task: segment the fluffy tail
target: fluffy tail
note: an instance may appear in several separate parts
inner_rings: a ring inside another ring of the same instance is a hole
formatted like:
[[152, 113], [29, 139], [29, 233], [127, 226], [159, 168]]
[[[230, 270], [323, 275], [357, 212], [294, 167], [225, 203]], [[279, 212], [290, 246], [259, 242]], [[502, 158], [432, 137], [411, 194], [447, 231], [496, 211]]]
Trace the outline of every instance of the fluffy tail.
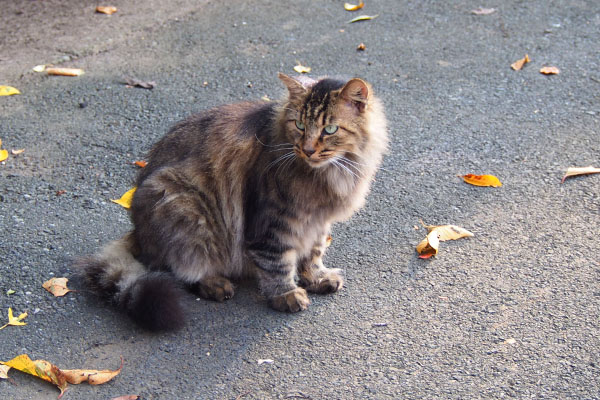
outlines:
[[97, 254], [80, 260], [76, 264], [88, 287], [101, 297], [116, 305], [120, 309], [124, 311], [137, 323], [144, 328], [154, 331], [176, 330], [184, 325], [184, 315], [180, 302], [183, 291], [176, 283], [170, 274], [163, 272], [149, 272], [144, 265], [135, 259], [132, 252], [135, 247], [135, 240], [131, 232], [122, 238], [110, 243]]

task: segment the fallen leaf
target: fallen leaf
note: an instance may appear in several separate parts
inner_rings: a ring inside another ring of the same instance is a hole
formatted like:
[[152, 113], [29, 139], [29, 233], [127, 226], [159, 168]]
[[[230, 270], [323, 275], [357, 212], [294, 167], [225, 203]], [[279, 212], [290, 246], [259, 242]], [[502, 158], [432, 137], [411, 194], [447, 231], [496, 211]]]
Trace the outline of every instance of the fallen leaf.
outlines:
[[5, 161], [8, 157], [8, 151], [4, 149], [0, 149], [0, 162]]
[[139, 167], [142, 168], [146, 167], [147, 165], [147, 161], [141, 160], [137, 161], [135, 161], [134, 164]]
[[366, 47], [364, 43], [360, 43], [357, 48], [358, 51], [363, 51], [367, 48]]
[[0, 85], [0, 96], [7, 96], [21, 94], [19, 90], [15, 88], [10, 86]]
[[353, 5], [355, 4], [345, 3], [344, 6], [345, 10], [350, 11], [355, 11], [360, 9], [364, 7], [364, 2], [361, 0], [360, 0], [359, 4]]
[[479, 175], [467, 174], [461, 176], [466, 183], [477, 186], [494, 187], [500, 187], [503, 185], [498, 178], [492, 175]]
[[378, 14], [376, 15], [371, 15], [373, 16], [366, 15], [362, 15], [352, 19], [353, 20], [348, 21], [348, 23], [352, 23], [361, 21], [370, 20], [377, 18], [380, 15]]
[[592, 166], [587, 166], [589, 167], [570, 167], [568, 168], [566, 173], [563, 177], [560, 183], [564, 183], [565, 180], [570, 177], [575, 176], [593, 174], [600, 173], [600, 168], [596, 168]]
[[112, 400], [135, 400], [139, 399], [139, 396], [137, 395], [123, 395], [125, 396], [121, 396], [114, 398], [110, 399]]
[[258, 359], [257, 361], [259, 365], [266, 364], [271, 364], [275, 361], [271, 359]]
[[66, 193], [66, 190], [59, 190], [57, 191], [56, 191], [55, 195], [58, 196], [60, 196]]
[[123, 207], [128, 209], [130, 208], [132, 199], [137, 187], [134, 187], [122, 195], [119, 199], [115, 200], [111, 199], [111, 201], [122, 206]]
[[79, 384], [83, 382], [87, 382], [92, 385], [96, 385], [105, 383], [111, 380], [121, 372], [123, 365], [123, 359], [121, 356], [121, 363], [120, 367], [116, 370], [97, 370], [77, 369], [71, 370], [63, 369], [62, 372], [65, 377], [66, 381], [71, 384]]
[[435, 255], [437, 255], [439, 246], [439, 237], [437, 231], [431, 231], [416, 247], [416, 249], [419, 254], [419, 258], [425, 258], [423, 259], [429, 258]]
[[137, 87], [147, 89], [152, 89], [156, 86], [156, 82], [154, 81], [143, 81], [133, 78], [127, 78], [123, 81], [129, 88], [133, 87]]
[[24, 152], [26, 150], [24, 149], [12, 149], [11, 152], [11, 154], [16, 155], [18, 155]]
[[51, 68], [46, 68], [46, 71], [48, 75], [69, 76], [79, 76], [84, 74], [84, 73], [83, 69], [75, 68], [53, 67], [49, 67]]
[[311, 68], [310, 67], [304, 66], [300, 64], [298, 64], [293, 68], [296, 72], [301, 73], [307, 73], [311, 72]]
[[101, 13], [109, 15], [114, 14], [116, 11], [117, 13], [117, 8], [114, 6], [97, 6], [96, 8], [96, 12], [99, 13]]
[[52, 364], [44, 360], [38, 360], [32, 361], [27, 354], [22, 354], [3, 364], [10, 367], [31, 375], [38, 377], [57, 386], [61, 393], [59, 399], [67, 388], [67, 381], [59, 368]]
[[543, 67], [540, 69], [540, 73], [547, 75], [556, 75], [560, 73], [560, 71], [557, 67], [551, 66], [546, 66], [548, 67]]
[[10, 296], [11, 295], [15, 293], [16, 293], [15, 290], [10, 289], [6, 291], [6, 295]]
[[504, 341], [505, 344], [509, 344], [512, 345], [516, 343], [516, 340], [513, 338], [509, 338]]
[[428, 235], [418, 244], [416, 249], [419, 254], [419, 258], [429, 258], [438, 254], [439, 242], [451, 240], [456, 240], [461, 238], [474, 236], [474, 234], [464, 228], [454, 225], [444, 225], [438, 226], [430, 225], [426, 225], [421, 222], [428, 231]]
[[0, 328], [0, 330], [10, 325], [11, 326], [21, 326], [26, 325], [26, 323], [21, 321], [27, 317], [27, 312], [21, 313], [18, 317], [14, 317], [13, 313], [12, 308], [8, 308], [8, 318], [9, 322], [4, 325]]
[[265, 95], [261, 97], [261, 100], [268, 102], [272, 101], [271, 100], [267, 95]]
[[8, 379], [8, 375], [7, 374], [11, 367], [6, 365], [0, 365], [0, 379]]
[[530, 62], [530, 57], [529, 59], [528, 54], [526, 54], [524, 58], [520, 59], [515, 62], [511, 64], [511, 68], [516, 71], [517, 71], [521, 70], [526, 63]]
[[47, 65], [43, 64], [39, 65], [37, 65], [32, 68], [33, 71], [36, 72], [42, 72], [46, 70]]
[[494, 8], [486, 8], [480, 7], [480, 8], [472, 10], [471, 11], [472, 14], [479, 15], [488, 15], [493, 13], [497, 10]]
[[73, 291], [67, 287], [68, 278], [57, 278], [55, 277], [43, 283], [42, 287], [52, 294], [56, 297], [60, 297], [65, 295], [67, 293]]

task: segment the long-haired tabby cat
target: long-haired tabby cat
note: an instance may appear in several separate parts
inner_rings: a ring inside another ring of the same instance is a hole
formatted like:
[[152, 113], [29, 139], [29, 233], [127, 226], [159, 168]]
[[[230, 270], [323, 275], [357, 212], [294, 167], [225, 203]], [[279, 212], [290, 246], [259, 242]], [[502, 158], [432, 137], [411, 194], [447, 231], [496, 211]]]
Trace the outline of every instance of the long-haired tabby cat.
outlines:
[[339, 269], [326, 268], [322, 261], [331, 224], [347, 219], [362, 206], [387, 144], [386, 122], [381, 103], [373, 94], [370, 85], [356, 78], [346, 82], [332, 79], [313, 80], [302, 77], [295, 79], [280, 73], [279, 77], [290, 93], [282, 102], [249, 102], [223, 106], [197, 114], [173, 127], [150, 151], [148, 164], [139, 174], [131, 208], [134, 229], [122, 238], [110, 243], [96, 255], [79, 260], [78, 265], [89, 287], [124, 310], [143, 327], [153, 330], [177, 329], [185, 320], [180, 304], [183, 285], [204, 298], [221, 301], [233, 297], [234, 287], [229, 279], [255, 276], [268, 304], [276, 310], [294, 312], [306, 309], [309, 304], [307, 292], [332, 293], [342, 288], [343, 280]]

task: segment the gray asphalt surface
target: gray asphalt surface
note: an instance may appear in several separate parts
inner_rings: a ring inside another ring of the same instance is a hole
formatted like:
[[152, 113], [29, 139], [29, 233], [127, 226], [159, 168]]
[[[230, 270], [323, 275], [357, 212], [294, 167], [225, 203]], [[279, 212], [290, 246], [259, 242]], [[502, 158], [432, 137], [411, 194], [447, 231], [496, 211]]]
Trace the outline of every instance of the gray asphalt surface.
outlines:
[[[47, 0], [3, 2], [0, 35], [0, 83], [21, 89], [20, 96], [0, 97], [0, 138], [4, 149], [26, 149], [0, 165], [0, 305], [2, 325], [10, 306], [18, 313], [28, 310], [27, 325], [0, 330], [0, 360], [6, 361], [23, 352], [66, 368], [113, 369], [124, 359], [123, 373], [107, 384], [70, 386], [63, 399], [107, 399], [132, 393], [148, 399], [474, 399], [479, 398], [600, 399], [600, 174], [560, 181], [568, 166], [600, 165], [600, 7], [596, 0], [562, 1], [371, 1], [358, 13], [344, 12], [343, 1], [112, 1], [120, 10], [111, 17], [94, 13], [95, 2]], [[292, 74], [297, 61], [313, 68], [312, 76], [358, 76], [370, 81], [386, 106], [393, 144], [364, 209], [348, 223], [335, 227], [327, 263], [345, 270], [347, 284], [338, 295], [311, 297], [312, 305], [303, 314], [287, 315], [270, 310], [252, 283], [240, 283], [235, 298], [222, 304], [187, 298], [189, 323], [182, 331], [165, 335], [149, 335], [83, 290], [55, 299], [40, 286], [52, 276], [71, 276], [70, 259], [91, 252], [131, 228], [126, 211], [110, 201], [130, 189], [137, 168], [132, 166], [172, 124], [195, 111], [221, 103], [283, 95], [277, 72]], [[439, 255], [431, 260], [418, 259], [414, 247], [426, 235], [418, 220], [431, 224], [455, 223], [474, 232], [476, 237], [442, 244]], [[53, 386], [11, 370], [12, 381], [0, 381], [0, 397], [8, 399], [54, 399], [59, 392]], [[32, 66], [47, 63], [86, 69], [79, 78], [53, 77], [31, 72]], [[478, 188], [463, 183], [457, 174], [494, 174], [504, 182], [502, 188]], [[129, 76], [158, 83], [154, 90], [127, 88], [120, 82]], [[510, 70], [510, 64], [528, 53], [532, 61], [521, 72]], [[356, 14], [380, 14], [376, 20], [347, 24]], [[538, 70], [547, 64], [561, 68], [558, 76], [543, 76]], [[498, 9], [492, 15], [476, 16], [469, 11], [482, 6]], [[367, 46], [364, 52], [355, 51], [360, 42]]]

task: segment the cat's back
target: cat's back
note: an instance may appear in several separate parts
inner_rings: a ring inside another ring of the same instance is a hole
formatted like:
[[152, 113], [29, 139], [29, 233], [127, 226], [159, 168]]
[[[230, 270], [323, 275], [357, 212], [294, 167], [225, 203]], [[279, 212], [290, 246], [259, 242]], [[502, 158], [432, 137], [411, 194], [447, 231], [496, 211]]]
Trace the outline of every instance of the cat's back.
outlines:
[[224, 163], [241, 162], [249, 162], [256, 157], [261, 142], [268, 142], [273, 134], [276, 113], [275, 102], [247, 102], [224, 105], [197, 113], [178, 123], [170, 129], [168, 133], [154, 145], [149, 154], [147, 167], [141, 170], [137, 180], [139, 184], [156, 170], [168, 166], [180, 165], [184, 167], [187, 162], [196, 164], [200, 168], [207, 167], [213, 168]]

